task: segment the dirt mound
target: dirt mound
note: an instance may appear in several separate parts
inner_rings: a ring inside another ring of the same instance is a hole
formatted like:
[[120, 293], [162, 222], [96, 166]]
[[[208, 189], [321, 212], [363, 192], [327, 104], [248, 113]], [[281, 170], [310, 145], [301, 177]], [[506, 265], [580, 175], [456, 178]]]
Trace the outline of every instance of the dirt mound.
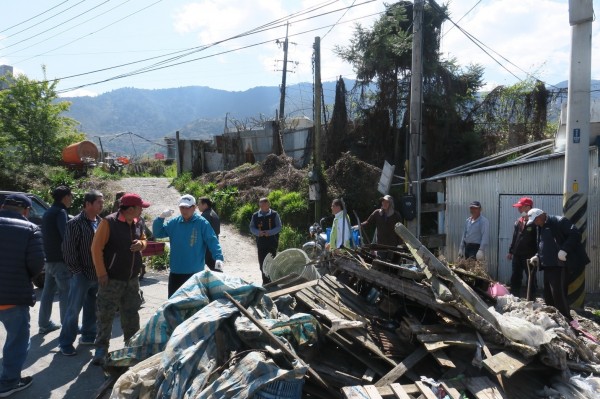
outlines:
[[207, 183], [211, 182], [216, 183], [219, 188], [223, 188], [229, 186], [234, 186], [238, 188], [240, 192], [240, 199], [254, 201], [259, 197], [265, 196], [271, 191], [277, 189], [288, 191], [306, 191], [306, 184], [303, 188], [303, 181], [307, 175], [307, 171], [296, 169], [293, 165], [292, 158], [284, 156], [278, 156], [271, 153], [263, 162], [255, 164], [244, 164], [230, 171], [222, 171], [209, 173], [201, 176], [199, 180], [203, 183]]
[[338, 198], [343, 196], [347, 205], [350, 210], [356, 210], [364, 217], [369, 214], [378, 203], [379, 194], [377, 188], [381, 173], [380, 169], [360, 160], [346, 151], [338, 160], [335, 165], [327, 169], [326, 173], [328, 184], [328, 194], [330, 198]]

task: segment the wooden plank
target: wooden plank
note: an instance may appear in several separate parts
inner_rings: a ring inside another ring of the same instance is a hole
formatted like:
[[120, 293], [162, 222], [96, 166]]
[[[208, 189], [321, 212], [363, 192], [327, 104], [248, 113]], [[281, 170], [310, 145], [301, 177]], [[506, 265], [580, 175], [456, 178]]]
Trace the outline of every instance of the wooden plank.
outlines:
[[367, 394], [362, 386], [353, 386], [349, 387], [343, 387], [341, 390], [343, 397], [343, 398], [350, 399], [363, 399], [368, 398]]
[[512, 352], [500, 352], [495, 355], [483, 360], [484, 367], [493, 374], [500, 374], [508, 378], [531, 362], [531, 359], [528, 360]]
[[369, 383], [372, 383], [375, 377], [375, 371], [369, 368], [368, 367], [365, 371], [365, 372], [362, 377], [362, 380]]
[[410, 369], [426, 356], [428, 352], [424, 347], [420, 347], [380, 379], [375, 385], [379, 387], [381, 386], [390, 384], [396, 381]]
[[430, 388], [430, 387], [420, 381], [416, 381], [415, 384], [419, 389], [423, 396], [427, 399], [438, 399], [436, 395], [434, 393]]
[[464, 388], [463, 384], [455, 380], [453, 381], [442, 381], [441, 384], [442, 387], [446, 392], [450, 398], [451, 399], [461, 399], [462, 396], [460, 390], [464, 389]]
[[465, 379], [464, 383], [467, 389], [478, 399], [507, 399], [503, 391], [487, 377], [475, 377]]
[[423, 343], [424, 347], [429, 351], [427, 352], [434, 352], [438, 350], [446, 348], [451, 346], [451, 344], [441, 341], [437, 342], [427, 342]]
[[383, 399], [381, 395], [379, 393], [376, 387], [372, 385], [365, 385], [364, 388], [368, 395], [368, 398], [373, 399]]
[[351, 399], [382, 399], [382, 395], [378, 392], [377, 388], [372, 385], [367, 385], [365, 386], [359, 386], [343, 387], [341, 390], [344, 398]]
[[397, 383], [394, 383], [389, 385], [389, 386], [397, 399], [411, 399], [407, 392], [405, 390], [401, 385]]
[[461, 333], [457, 334], [418, 334], [417, 339], [421, 342], [425, 343], [426, 342], [472, 342], [476, 347], [478, 343], [477, 339], [475, 334], [469, 333]]
[[[409, 395], [413, 396], [420, 395], [420, 392], [416, 385], [412, 384], [402, 384], [401, 386], [404, 391]], [[381, 387], [377, 387], [379, 392], [381, 396], [386, 397], [393, 397], [396, 393], [392, 390], [391, 386], [397, 384], [389, 384], [391, 385], [386, 385]]]
[[311, 287], [318, 284], [318, 280], [313, 280], [304, 283], [283, 289], [269, 293], [266, 294], [273, 299], [277, 298], [284, 295], [296, 293], [296, 292], [301, 290], [307, 287]]
[[[462, 318], [462, 314], [455, 308], [448, 304], [437, 301], [432, 292], [431, 288], [413, 281], [395, 277], [388, 274], [374, 270], [367, 270], [353, 261], [345, 258], [336, 258], [334, 263], [337, 268], [368, 282], [376, 284], [382, 287], [398, 293], [426, 307], [437, 310], [458, 318]], [[446, 288], [451, 297], [450, 291]]]
[[437, 363], [443, 367], [450, 368], [456, 368], [456, 366], [445, 351], [441, 350], [437, 350], [429, 353], [433, 356]]
[[463, 303], [472, 311], [484, 319], [499, 331], [501, 331], [498, 321], [494, 315], [489, 311], [488, 306], [470, 286], [469, 286], [448, 267], [439, 260], [425, 247], [414, 236], [403, 224], [397, 223], [395, 227], [396, 233], [404, 240], [405, 244], [414, 255], [419, 255], [424, 261], [423, 267], [427, 269], [432, 269], [438, 274], [451, 282], [453, 287], [461, 298]]
[[408, 267], [387, 262], [378, 259], [374, 259], [372, 263], [375, 266], [386, 267], [394, 271], [399, 277], [416, 280], [418, 281], [422, 280], [426, 277], [424, 273], [420, 271], [416, 271], [408, 268]]

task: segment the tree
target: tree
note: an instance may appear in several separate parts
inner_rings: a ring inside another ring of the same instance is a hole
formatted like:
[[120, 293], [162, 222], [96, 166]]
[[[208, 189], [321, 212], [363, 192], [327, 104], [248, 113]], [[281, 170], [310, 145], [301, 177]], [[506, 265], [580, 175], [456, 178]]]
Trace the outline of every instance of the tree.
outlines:
[[69, 109], [70, 103], [65, 101], [59, 102], [56, 90], [57, 81], [50, 82], [46, 81], [39, 82], [31, 79], [24, 75], [20, 75], [10, 80], [8, 89], [0, 91], [0, 148], [4, 156], [0, 161], [4, 162], [27, 163], [56, 163], [60, 160], [63, 147], [74, 142], [82, 140], [84, 135], [76, 130], [76, 120], [60, 115]]
[[550, 95], [543, 82], [529, 79], [510, 86], [498, 86], [489, 93], [485, 95], [475, 114], [486, 146], [485, 152], [489, 154], [528, 143], [537, 141], [550, 137], [551, 133], [547, 132], [547, 111]]
[[[388, 6], [384, 15], [369, 30], [357, 25], [354, 36], [348, 47], [336, 47], [337, 54], [352, 64], [357, 74], [357, 83], [361, 88], [361, 98], [369, 101], [362, 101], [364, 120], [372, 124], [374, 116], [378, 120], [384, 115], [389, 115], [390, 127], [387, 132], [371, 131], [366, 134], [386, 134], [381, 140], [373, 140], [381, 146], [377, 150], [368, 152], [379, 158], [384, 158], [400, 165], [403, 160], [395, 158], [394, 154], [407, 153], [412, 47], [412, 2], [402, 1]], [[422, 130], [424, 139], [425, 173], [435, 173], [479, 156], [477, 141], [473, 143], [474, 121], [469, 110], [476, 102], [475, 94], [482, 84], [482, 67], [470, 66], [465, 69], [460, 68], [454, 60], [442, 60], [439, 51], [441, 25], [447, 17], [447, 8], [428, 4], [424, 8], [423, 35], [423, 91]], [[377, 88], [369, 98], [362, 95], [372, 88], [374, 82]], [[381, 130], [381, 120], [377, 125]]]

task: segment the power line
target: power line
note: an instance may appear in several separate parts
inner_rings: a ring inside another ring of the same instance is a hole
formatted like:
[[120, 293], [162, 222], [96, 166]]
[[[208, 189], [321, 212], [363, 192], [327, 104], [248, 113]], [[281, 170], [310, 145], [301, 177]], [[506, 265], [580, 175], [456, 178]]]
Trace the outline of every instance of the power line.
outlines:
[[[482, 0], [478, 0], [476, 4], [471, 7], [460, 19], [456, 22], [457, 24], [469, 14], [477, 5], [481, 3]], [[447, 31], [442, 34], [442, 38], [443, 37], [454, 28], [454, 26], [453, 24]]]
[[[18, 23], [11, 26], [1, 31], [0, 32], [1, 33], [5, 32], [13, 28], [23, 24], [32, 20], [56, 8], [69, 1], [70, 0], [66, 0], [61, 3], [57, 4], [57, 5], [46, 10], [36, 15]], [[2, 40], [6, 38], [5, 36]]]
[[[60, 15], [69, 10], [86, 1], [87, 0], [82, 0], [68, 8], [53, 15], [24, 29], [10, 35], [4, 37], [0, 39], [0, 41], [11, 37], [28, 30], [57, 16]], [[42, 13], [30, 18], [27, 20], [17, 24], [0, 32], [1, 33], [5, 31], [29, 21], [51, 10], [51, 9], [45, 11]], [[62, 4], [65, 2], [61, 3]]]
[[349, 8], [346, 9], [342, 15], [334, 25], [323, 35], [322, 39], [324, 39], [331, 31], [340, 21], [346, 14], [350, 9], [351, 6], [352, 8], [353, 7], [356, 0], [353, 0], [352, 4], [351, 5]]
[[[19, 63], [43, 55], [45, 55], [51, 52], [67, 46], [75, 42], [99, 32], [130, 17], [139, 13], [157, 4], [163, 0], [158, 0], [153, 3], [135, 11], [103, 27], [60, 46], [41, 54], [19, 61]], [[71, 28], [70, 29], [83, 24], [87, 22], [111, 11], [118, 7], [120, 7], [131, 0], [127, 0], [126, 2], [122, 3], [103, 13]], [[64, 31], [60, 33], [64, 33]], [[42, 42], [38, 42], [38, 44]]]
[[39, 36], [45, 33], [55, 29], [81, 16], [86, 14], [103, 5], [109, 2], [111, 0], [105, 0], [105, 1], [73, 17], [56, 25], [36, 34], [32, 36], [28, 37], [10, 45], [3, 47], [6, 49]]
[[[273, 39], [268, 40], [228, 50], [188, 60], [161, 66], [160, 65], [174, 60], [165, 60], [155, 64], [130, 72], [108, 78], [102, 80], [65, 89], [58, 90], [57, 93], [62, 93], [106, 82], [140, 74], [172, 67], [192, 62], [246, 49], [273, 42]], [[289, 35], [292, 36], [297, 36], [316, 31], [327, 28], [334, 25], [328, 25]], [[347, 23], [370, 16], [369, 15], [342, 22]], [[83, 74], [63, 78], [59, 78], [56, 80], [62, 80]], [[173, 57], [179, 59], [189, 54]], [[213, 44], [205, 46], [207, 48], [215, 45], [214, 42]], [[284, 39], [281, 36], [279, 40]], [[156, 59], [161, 57], [152, 57]], [[113, 68], [105, 68], [109, 70]], [[197, 52], [202, 50], [197, 50]]]

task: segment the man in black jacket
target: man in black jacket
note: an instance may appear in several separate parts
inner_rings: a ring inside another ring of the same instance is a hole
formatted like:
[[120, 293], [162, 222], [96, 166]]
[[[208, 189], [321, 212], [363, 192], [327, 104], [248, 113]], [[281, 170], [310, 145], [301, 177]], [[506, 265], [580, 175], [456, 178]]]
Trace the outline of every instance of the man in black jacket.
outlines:
[[22, 194], [13, 194], [6, 197], [0, 212], [0, 283], [0, 321], [6, 329], [6, 338], [3, 350], [3, 365], [0, 377], [0, 397], [6, 397], [31, 385], [33, 377], [21, 377], [21, 372], [25, 362], [29, 345], [30, 331], [30, 319], [29, 308], [36, 302], [31, 279], [42, 271], [44, 264], [44, 255], [41, 229], [26, 219], [32, 204], [30, 199]]
[[[219, 238], [220, 230], [220, 221], [219, 217], [212, 207], [213, 205], [212, 201], [207, 197], [201, 197], [198, 201], [198, 208], [201, 212], [201, 216], [205, 218], [209, 223], [213, 229], [217, 238]], [[211, 270], [215, 270], [215, 264], [216, 262], [212, 255], [210, 251], [207, 246], [205, 257], [205, 263], [209, 268]]]
[[46, 257], [44, 286], [40, 302], [40, 308], [38, 318], [39, 334], [45, 334], [57, 330], [60, 326], [51, 321], [52, 305], [56, 291], [58, 291], [59, 297], [60, 321], [64, 322], [67, 306], [71, 274], [64, 261], [62, 250], [62, 244], [68, 219], [67, 209], [71, 206], [73, 197], [70, 189], [65, 186], [59, 186], [54, 189], [52, 194], [54, 201], [53, 205], [45, 212], [42, 221], [42, 230]]
[[263, 284], [269, 283], [270, 279], [263, 271], [263, 264], [264, 260], [269, 253], [274, 257], [276, 256], [279, 239], [279, 234], [282, 228], [282, 224], [278, 213], [270, 208], [270, 203], [267, 197], [259, 199], [259, 210], [253, 214], [250, 223], [249, 228], [252, 234], [256, 237], [259, 265], [262, 275]]
[[512, 260], [511, 293], [516, 296], [524, 296], [521, 290], [524, 272], [528, 282], [530, 277], [531, 281], [534, 294], [538, 286], [536, 283], [535, 269], [531, 270], [531, 278], [529, 275], [527, 265], [527, 260], [534, 256], [537, 251], [537, 246], [536, 227], [532, 224], [527, 226], [527, 212], [533, 208], [533, 199], [524, 197], [512, 206], [518, 209], [520, 216], [515, 222], [513, 236], [507, 259]]
[[547, 215], [542, 209], [534, 208], [528, 212], [528, 225], [536, 224], [538, 235], [538, 252], [530, 261], [535, 264], [539, 264], [540, 270], [544, 270], [544, 299], [547, 304], [555, 307], [566, 317], [569, 322], [573, 321], [570, 312], [566, 294], [566, 286], [565, 282], [566, 268], [582, 267], [588, 264], [590, 260], [581, 241], [581, 235], [577, 227], [564, 217]]

